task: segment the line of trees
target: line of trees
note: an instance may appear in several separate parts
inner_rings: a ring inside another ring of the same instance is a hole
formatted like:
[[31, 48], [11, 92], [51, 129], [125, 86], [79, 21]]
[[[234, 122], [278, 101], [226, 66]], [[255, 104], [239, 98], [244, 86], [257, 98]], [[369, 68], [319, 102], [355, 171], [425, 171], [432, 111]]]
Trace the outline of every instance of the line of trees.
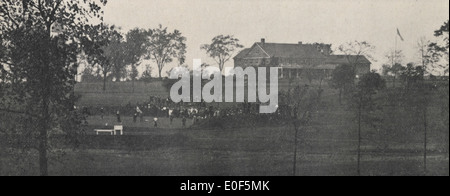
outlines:
[[397, 80], [406, 69], [408, 65], [417, 65], [423, 67], [426, 75], [439, 75], [444, 76], [449, 73], [449, 29], [449, 25], [447, 20], [438, 30], [436, 30], [434, 35], [438, 41], [434, 42], [428, 40], [424, 37], [421, 37], [417, 42], [417, 61], [408, 63], [406, 65], [403, 61], [405, 57], [402, 50], [398, 50], [390, 52], [386, 55], [387, 61], [382, 67], [382, 71], [383, 75], [387, 76], [391, 76], [393, 79], [393, 87], [396, 88]]
[[[152, 70], [150, 65], [146, 65], [145, 70], [139, 79], [139, 71], [137, 68], [144, 60], [153, 60], [156, 64], [159, 78], [162, 78], [162, 72], [167, 64], [177, 61], [178, 66], [185, 66], [186, 56], [186, 39], [180, 31], [176, 30], [169, 32], [167, 28], [160, 25], [158, 28], [146, 30], [137, 28], [131, 30], [124, 36], [121, 35], [117, 27], [104, 24], [100, 24], [91, 29], [87, 33], [88, 35], [84, 41], [89, 46], [84, 52], [84, 56], [86, 60], [93, 68], [89, 66], [85, 68], [82, 74], [84, 81], [96, 81], [103, 80], [103, 90], [105, 90], [107, 81], [115, 80], [130, 79], [133, 83], [138, 79], [146, 81], [151, 80]], [[210, 44], [203, 44], [200, 49], [206, 51], [204, 52], [216, 62], [222, 72], [225, 65], [234, 56], [238, 49], [243, 48], [238, 39], [231, 35], [218, 35], [212, 39]]]
[[[162, 78], [162, 71], [167, 64], [177, 60], [181, 66], [185, 61], [186, 45], [186, 38], [177, 30], [171, 32], [161, 25], [158, 28], [146, 30], [136, 28], [129, 31], [125, 36], [121, 35], [120, 30], [114, 26], [103, 24], [92, 27], [83, 41], [88, 46], [84, 52], [88, 63], [98, 68], [96, 70], [87, 68], [83, 74], [85, 77], [96, 79], [103, 78], [103, 90], [106, 90], [106, 81], [114, 79], [117, 81], [128, 78], [133, 82], [133, 86], [139, 75], [138, 66], [145, 60], [153, 60], [157, 65], [159, 78]], [[147, 65], [141, 79], [146, 80], [151, 79], [151, 67]]]
[[[445, 102], [437, 104], [443, 105], [442, 120], [447, 123], [443, 125], [443, 131], [447, 136], [447, 140], [443, 142], [448, 152], [448, 108], [448, 86], [442, 90], [434, 83], [426, 82], [425, 76], [437, 71], [448, 75], [448, 46], [449, 42], [448, 33], [449, 26], [447, 20], [442, 27], [435, 32], [435, 36], [443, 40], [439, 43], [435, 43], [422, 39], [418, 41], [419, 63], [409, 63], [405, 66], [402, 66], [402, 60], [404, 56], [401, 51], [394, 51], [386, 55], [389, 64], [383, 65], [383, 74], [392, 76], [394, 78], [392, 90], [382, 90], [386, 88], [386, 83], [382, 77], [377, 73], [373, 72], [366, 74], [359, 78], [359, 82], [355, 85], [355, 69], [350, 65], [343, 65], [338, 67], [334, 72], [330, 82], [332, 87], [339, 89], [340, 93], [339, 99], [341, 104], [341, 95], [343, 91], [348, 100], [348, 104], [356, 116], [358, 141], [357, 150], [357, 174], [362, 175], [361, 164], [362, 155], [364, 151], [362, 147], [362, 142], [375, 142], [365, 140], [364, 127], [370, 127], [378, 130], [377, 132], [383, 132], [381, 130], [387, 130], [381, 140], [389, 140], [390, 137], [397, 137], [401, 129], [410, 129], [415, 131], [407, 132], [412, 135], [402, 135], [401, 137], [409, 142], [408, 138], [421, 138], [423, 142], [423, 175], [427, 174], [427, 169], [429, 130], [429, 108], [433, 103], [431, 97], [438, 95], [439, 99], [434, 101], [442, 100]], [[397, 79], [403, 83], [400, 87], [395, 84]], [[403, 115], [408, 115], [407, 119], [398, 117]], [[404, 125], [397, 127], [392, 127], [397, 124]], [[377, 141], [381, 143], [386, 143], [386, 141]]]
[[[415, 138], [423, 138], [423, 169], [424, 175], [427, 175], [427, 164], [429, 125], [428, 112], [432, 101], [431, 97], [440, 92], [432, 83], [427, 83], [425, 79], [426, 68], [409, 64], [399, 74], [400, 79], [404, 84], [402, 88], [391, 89], [386, 89], [386, 82], [381, 75], [373, 71], [356, 79], [354, 71], [350, 65], [341, 65], [335, 71], [331, 80], [331, 86], [338, 88], [343, 92], [341, 100], [346, 99], [345, 104], [354, 115], [355, 119], [356, 144], [356, 171], [357, 175], [363, 175], [362, 163], [363, 155], [365, 151], [364, 147], [365, 143], [387, 143], [392, 137], [405, 139], [406, 144]], [[315, 89], [306, 86], [302, 88], [298, 87], [289, 91], [294, 96], [288, 99], [292, 112], [291, 118], [287, 119], [288, 123], [292, 123], [295, 131], [294, 140], [294, 164], [293, 174], [297, 175], [296, 169], [298, 162], [298, 145], [307, 143], [307, 137], [306, 133], [303, 129], [308, 126], [314, 117], [313, 113], [319, 108], [320, 102], [320, 89]], [[376, 130], [375, 133], [383, 133], [388, 132], [379, 138], [381, 141], [374, 141], [367, 138], [374, 139], [368, 135], [369, 129]], [[443, 111], [443, 121], [448, 115], [448, 110]], [[448, 91], [445, 96], [440, 99], [448, 102]], [[403, 135], [403, 130], [412, 135]], [[404, 124], [403, 126], [395, 127], [396, 124]], [[448, 139], [445, 144], [448, 151]], [[387, 148], [387, 146], [383, 146], [379, 149]], [[448, 136], [448, 123], [446, 131]], [[407, 113], [410, 117], [403, 116]], [[344, 105], [343, 101], [339, 104]], [[412, 132], [407, 129], [413, 130]]]
[[[55, 134], [62, 134], [67, 135], [68, 141], [76, 143], [77, 138], [82, 135], [81, 126], [84, 117], [82, 113], [74, 107], [79, 97], [75, 96], [74, 89], [78, 69], [82, 63], [86, 65], [83, 75], [103, 80], [103, 90], [105, 90], [107, 81], [113, 78], [117, 80], [128, 78], [134, 82], [139, 76], [138, 66], [145, 60], [152, 60], [156, 62], [159, 76], [166, 65], [176, 60], [181, 65], [185, 63], [186, 39], [179, 30], [170, 31], [161, 25], [157, 28], [145, 30], [141, 29], [132, 29], [126, 35], [120, 34], [120, 28], [103, 23], [103, 7], [107, 5], [107, 0], [73, 0], [69, 1], [61, 0], [48, 1], [40, 0], [5, 0], [0, 3], [0, 115], [0, 134], [5, 137], [10, 145], [16, 147], [10, 152], [15, 156], [20, 156], [25, 153], [37, 151], [38, 156], [39, 174], [44, 176], [48, 175], [49, 159], [55, 153], [50, 140]], [[145, 65], [146, 69], [141, 77], [142, 81], [151, 79], [151, 69], [149, 65]], [[225, 59], [220, 61], [224, 63], [228, 61], [234, 49], [226, 51]], [[237, 39], [225, 36], [224, 40], [231, 38], [232, 42], [237, 43]], [[91, 20], [101, 22], [97, 25], [91, 24]], [[235, 44], [231, 44], [238, 48], [242, 46]], [[2, 122], [12, 122], [6, 124]]]

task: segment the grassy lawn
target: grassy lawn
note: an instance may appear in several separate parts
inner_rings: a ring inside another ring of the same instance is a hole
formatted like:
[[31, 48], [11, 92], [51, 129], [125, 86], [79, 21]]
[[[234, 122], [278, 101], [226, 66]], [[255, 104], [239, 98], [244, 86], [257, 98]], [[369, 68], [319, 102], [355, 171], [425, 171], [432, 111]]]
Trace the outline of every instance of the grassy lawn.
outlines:
[[[181, 129], [181, 120], [176, 118], [173, 129], [169, 127], [168, 119], [160, 119], [161, 125], [159, 129], [149, 128], [148, 122], [134, 124], [131, 118], [124, 118], [126, 136], [91, 135], [85, 136], [76, 150], [66, 148], [63, 156], [58, 157], [54, 155], [50, 170], [50, 175], [139, 175], [166, 176], [186, 175], [190, 176], [201, 175], [212, 176], [216, 175], [225, 176], [233, 175], [244, 176], [269, 176], [276, 175], [287, 176], [292, 175], [294, 143], [294, 132], [291, 126], [282, 126], [217, 130], [207, 129]], [[349, 124], [349, 115], [342, 112], [331, 112], [323, 114], [322, 118], [326, 118], [330, 121], [307, 127], [305, 133], [301, 135], [297, 164], [297, 175], [356, 175], [356, 155], [357, 135], [353, 124]], [[404, 142], [390, 141], [387, 149], [380, 150], [377, 143], [372, 142], [371, 133], [365, 133], [363, 142], [362, 175], [422, 175], [423, 168], [422, 145], [420, 139]], [[37, 175], [36, 155], [32, 153], [21, 160], [20, 164], [5, 158], [5, 152], [0, 150], [3, 154], [0, 163], [0, 175], [16, 175], [18, 170], [27, 175]], [[428, 158], [428, 175], [449, 175], [449, 165], [448, 152], [442, 152], [434, 142], [439, 135], [434, 135], [431, 139]], [[102, 121], [97, 117], [90, 117], [90, 127], [102, 126], [103, 122], [114, 122], [115, 117], [109, 116]]]
[[[234, 175], [243, 176], [264, 175], [278, 175], [285, 176], [292, 175], [293, 153], [293, 131], [288, 128], [267, 128], [257, 130], [245, 129], [219, 131], [213, 130], [154, 130], [145, 135], [125, 136], [89, 136], [77, 151], [67, 150], [65, 155], [52, 162], [50, 169], [50, 174], [55, 175], [150, 175], [154, 176], [181, 175], [219, 175], [223, 176]], [[314, 137], [299, 146], [297, 175], [356, 175], [356, 141], [349, 138], [345, 138], [345, 134], [334, 134], [326, 130], [319, 132], [311, 132], [308, 137]], [[372, 146], [366, 144], [363, 148], [362, 169], [363, 175], [422, 175], [422, 155], [420, 151], [420, 142], [407, 148], [396, 146], [385, 152], [381, 153]], [[436, 152], [430, 149], [429, 160], [429, 175], [448, 175], [449, 166], [448, 154]], [[34, 154], [18, 165], [13, 165], [2, 156], [2, 166], [0, 171], [1, 175], [16, 175], [12, 169], [20, 166], [28, 169], [23, 174], [32, 175], [37, 175], [36, 158]]]
[[[102, 128], [107, 124], [109, 126], [118, 125], [120, 124], [124, 126], [124, 134], [135, 134], [142, 133], [142, 130], [150, 131], [156, 129], [166, 129], [164, 130], [173, 129], [182, 129], [182, 118], [175, 118], [171, 124], [169, 118], [158, 118], [158, 128], [154, 128], [153, 117], [145, 116], [141, 122], [140, 118], [137, 118], [135, 123], [132, 117], [121, 117], [122, 124], [117, 122], [117, 117], [113, 116], [105, 116], [102, 120], [100, 116], [91, 116], [87, 119], [89, 123], [87, 130], [88, 134], [92, 133], [93, 129]], [[186, 123], [186, 127], [190, 127], [192, 124], [192, 119], [187, 119]]]
[[[106, 123], [110, 126], [117, 124], [116, 116], [110, 115], [102, 119], [98, 116], [92, 116], [87, 119], [89, 123], [86, 129], [87, 135], [78, 139], [76, 149], [66, 145], [54, 144], [55, 149], [62, 149], [51, 153], [49, 170], [51, 175], [130, 175], [175, 176], [180, 175], [195, 176], [199, 175], [214, 176], [228, 176], [232, 175], [243, 176], [293, 176], [294, 130], [289, 124], [249, 127], [230, 122], [234, 128], [215, 129], [211, 128], [190, 128], [192, 121], [187, 119], [187, 129], [182, 129], [181, 119], [175, 119], [172, 126], [168, 118], [158, 118], [158, 128], [153, 128], [153, 117], [146, 116], [142, 123], [138, 117], [136, 124], [131, 117], [122, 116], [125, 136], [95, 135], [93, 129], [102, 128]], [[336, 91], [327, 88], [323, 95], [323, 104], [319, 110], [313, 113], [313, 120], [310, 125], [303, 128], [299, 136], [297, 167], [297, 175], [338, 175], [356, 175], [357, 161], [357, 126], [354, 113], [347, 106], [338, 104]], [[362, 125], [362, 156], [361, 169], [362, 175], [423, 175], [423, 122], [413, 118], [414, 114], [405, 109], [396, 108], [392, 114], [388, 107], [381, 115], [385, 123], [378, 126]], [[449, 175], [448, 124], [440, 102], [432, 101], [428, 113], [428, 168], [427, 175]], [[0, 137], [0, 175], [38, 175], [37, 153], [32, 151], [21, 153], [16, 149], [7, 148], [5, 137]], [[91, 105], [99, 104], [124, 103], [128, 102], [125, 87], [105, 94], [95, 93], [84, 92], [82, 100]], [[133, 99], [141, 99], [135, 93], [127, 96]], [[152, 92], [141, 93], [143, 99]], [[85, 89], [96, 89], [95, 85]], [[119, 93], [125, 96], [112, 96]]]

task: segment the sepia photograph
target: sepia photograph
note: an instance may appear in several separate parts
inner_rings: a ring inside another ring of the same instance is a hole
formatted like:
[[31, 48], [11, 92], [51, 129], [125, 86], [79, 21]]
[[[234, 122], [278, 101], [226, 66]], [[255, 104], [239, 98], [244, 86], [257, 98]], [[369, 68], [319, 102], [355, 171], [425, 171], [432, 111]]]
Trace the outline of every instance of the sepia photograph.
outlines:
[[[305, 176], [449, 176], [449, 0], [437, 0], [208, 0], [0, 0], [0, 176], [206, 176], [210, 177]], [[266, 191], [273, 188], [268, 181], [221, 184], [187, 181], [176, 185], [181, 191], [204, 191], [245, 189]]]

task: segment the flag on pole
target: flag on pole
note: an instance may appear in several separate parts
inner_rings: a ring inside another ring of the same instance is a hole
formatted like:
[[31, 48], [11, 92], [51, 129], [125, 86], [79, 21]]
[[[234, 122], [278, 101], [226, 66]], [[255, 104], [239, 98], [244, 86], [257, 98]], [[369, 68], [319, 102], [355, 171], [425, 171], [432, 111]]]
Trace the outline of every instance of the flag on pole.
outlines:
[[401, 41], [405, 41], [404, 40], [398, 28], [397, 29], [397, 33], [401, 40]]

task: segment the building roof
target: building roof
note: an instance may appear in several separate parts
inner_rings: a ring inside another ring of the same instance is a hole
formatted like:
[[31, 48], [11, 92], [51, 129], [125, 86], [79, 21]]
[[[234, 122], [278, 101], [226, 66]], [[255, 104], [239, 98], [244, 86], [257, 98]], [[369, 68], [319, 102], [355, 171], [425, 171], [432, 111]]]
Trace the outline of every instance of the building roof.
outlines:
[[288, 64], [280, 66], [285, 69], [311, 69], [328, 70], [332, 70], [336, 69], [337, 65], [335, 64], [321, 64], [313, 66], [308, 65], [296, 64]]
[[251, 50], [251, 48], [247, 48], [243, 50], [238, 53], [234, 58], [234, 59], [241, 58], [245, 58], [250, 50]]
[[348, 55], [350, 56], [344, 55], [330, 55], [325, 62], [326, 63], [330, 63], [343, 64], [351, 62], [356, 62], [362, 64], [371, 64], [371, 62], [364, 56]]
[[326, 58], [326, 56], [317, 50], [317, 47], [311, 44], [290, 44], [268, 43], [263, 43], [259, 42], [261, 43], [255, 43], [264, 50], [268, 55], [272, 57], [291, 58]]
[[[361, 64], [372, 64], [365, 56], [360, 56], [332, 55], [327, 54], [322, 52], [320, 47], [328, 47], [329, 51], [327, 52], [331, 52], [331, 45], [317, 44], [301, 44], [303, 43], [295, 44], [273, 43], [260, 42], [256, 42], [251, 48], [247, 48], [238, 53], [233, 59], [241, 59], [250, 58], [254, 57], [251, 51], [255, 48], [261, 49], [263, 54], [262, 58], [274, 57], [281, 58], [306, 59], [320, 59], [324, 65], [340, 64], [344, 64], [357, 61]], [[325, 66], [330, 69], [330, 66]]]

